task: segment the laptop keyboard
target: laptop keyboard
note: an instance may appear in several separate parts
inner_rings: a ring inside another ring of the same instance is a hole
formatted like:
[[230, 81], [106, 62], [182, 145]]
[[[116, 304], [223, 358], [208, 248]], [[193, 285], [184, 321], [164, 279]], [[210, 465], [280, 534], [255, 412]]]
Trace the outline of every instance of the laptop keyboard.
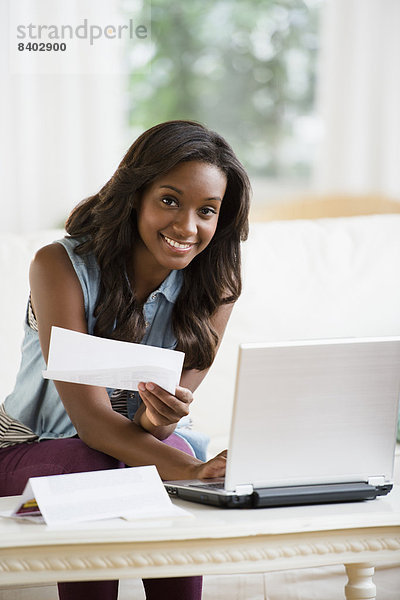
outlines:
[[207, 483], [201, 484], [203, 483], [194, 484], [190, 484], [189, 487], [203, 488], [212, 489], [216, 489], [223, 490], [224, 488], [224, 482], [220, 481], [222, 482], [211, 483]]

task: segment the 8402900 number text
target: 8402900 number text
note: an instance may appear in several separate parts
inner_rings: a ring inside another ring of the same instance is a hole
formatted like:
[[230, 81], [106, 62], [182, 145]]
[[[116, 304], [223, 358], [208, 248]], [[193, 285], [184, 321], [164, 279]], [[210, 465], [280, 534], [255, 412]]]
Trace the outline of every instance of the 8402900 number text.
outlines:
[[38, 43], [34, 42], [22, 43], [18, 43], [18, 50], [21, 51], [47, 52], [50, 51], [66, 51], [66, 43], [62, 42], [61, 43], [55, 42], [54, 43], [48, 42], [46, 43], [42, 42]]

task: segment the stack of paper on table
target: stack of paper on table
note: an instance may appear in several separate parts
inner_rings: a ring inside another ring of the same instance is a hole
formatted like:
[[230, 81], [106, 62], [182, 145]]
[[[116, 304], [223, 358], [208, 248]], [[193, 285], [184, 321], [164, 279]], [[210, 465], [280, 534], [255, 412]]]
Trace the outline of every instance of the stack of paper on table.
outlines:
[[1, 516], [46, 523], [52, 526], [66, 525], [80, 522], [121, 517], [129, 520], [144, 519], [158, 519], [168, 517], [190, 516], [188, 512], [173, 505], [163, 485], [155, 466], [147, 466], [116, 469], [30, 478], [14, 510]]

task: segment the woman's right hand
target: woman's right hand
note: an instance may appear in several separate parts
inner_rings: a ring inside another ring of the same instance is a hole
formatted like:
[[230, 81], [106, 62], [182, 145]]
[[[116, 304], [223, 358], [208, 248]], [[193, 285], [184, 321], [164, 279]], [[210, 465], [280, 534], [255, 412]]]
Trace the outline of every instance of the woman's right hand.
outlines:
[[197, 464], [194, 468], [194, 473], [192, 477], [194, 479], [205, 479], [221, 477], [225, 476], [227, 454], [227, 450], [224, 450], [214, 457], [208, 461], [203, 463]]

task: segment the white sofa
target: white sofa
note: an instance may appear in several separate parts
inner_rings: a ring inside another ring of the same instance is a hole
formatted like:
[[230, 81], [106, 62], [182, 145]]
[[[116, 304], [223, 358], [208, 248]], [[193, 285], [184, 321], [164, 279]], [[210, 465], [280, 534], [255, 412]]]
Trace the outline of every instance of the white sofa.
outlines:
[[[331, 337], [400, 335], [400, 215], [391, 214], [329, 219], [286, 221], [253, 224], [249, 238], [243, 248], [244, 291], [234, 310], [221, 347], [212, 369], [197, 392], [192, 414], [196, 427], [210, 434], [210, 455], [226, 447], [227, 443], [234, 386], [238, 342], [246, 342]], [[60, 231], [48, 231], [30, 235], [0, 235], [0, 271], [3, 284], [0, 299], [0, 402], [12, 388], [18, 365], [22, 326], [28, 293], [28, 266], [35, 249], [61, 236]], [[227, 598], [239, 600], [296, 600], [322, 597], [333, 600], [340, 597], [345, 577], [341, 567], [262, 575], [206, 577], [203, 599]], [[375, 578], [382, 600], [397, 600], [400, 587], [400, 568], [388, 566], [378, 570]], [[0, 598], [6, 600], [56, 598], [55, 586], [27, 589], [0, 590]], [[119, 598], [142, 597], [137, 582], [123, 582]], [[133, 591], [125, 592], [131, 585], [136, 586], [137, 596]], [[395, 479], [400, 482], [397, 465]]]

